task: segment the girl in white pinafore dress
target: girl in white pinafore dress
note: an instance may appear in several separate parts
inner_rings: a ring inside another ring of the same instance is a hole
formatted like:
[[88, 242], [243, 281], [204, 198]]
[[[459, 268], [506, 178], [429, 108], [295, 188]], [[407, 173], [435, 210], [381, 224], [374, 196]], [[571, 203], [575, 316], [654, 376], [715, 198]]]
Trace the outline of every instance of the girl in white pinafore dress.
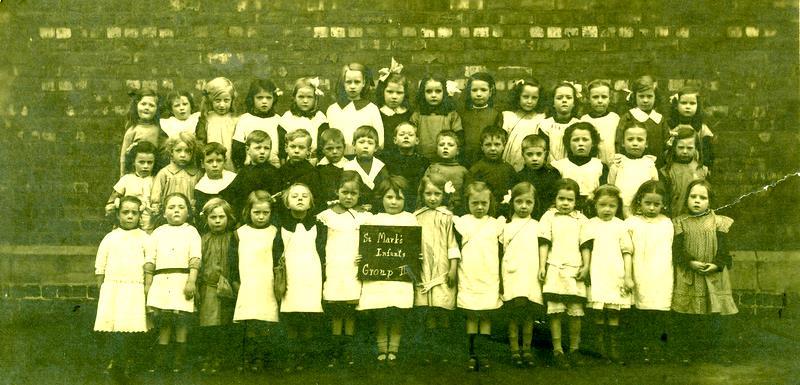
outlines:
[[242, 226], [237, 229], [235, 233], [238, 240], [239, 274], [241, 284], [239, 289], [233, 318], [234, 322], [245, 322], [244, 363], [253, 371], [259, 371], [263, 365], [264, 353], [267, 345], [266, 338], [269, 326], [279, 321], [278, 305], [273, 288], [273, 251], [277, 230], [270, 222], [272, 208], [271, 197], [267, 191], [257, 190], [250, 193], [242, 212]]
[[327, 228], [310, 213], [314, 205], [314, 199], [309, 187], [301, 183], [295, 183], [282, 193], [283, 202], [288, 211], [280, 220], [279, 241], [273, 249], [274, 260], [285, 267], [286, 287], [284, 295], [279, 298], [281, 316], [286, 325], [290, 356], [285, 371], [301, 370], [305, 367], [306, 351], [311, 344], [312, 330], [315, 322], [322, 313], [322, 289], [324, 278], [325, 247], [327, 236]]
[[467, 185], [464, 191], [465, 200], [470, 214], [454, 218], [455, 228], [461, 238], [462, 258], [458, 267], [458, 283], [457, 306], [466, 312], [466, 330], [469, 342], [469, 354], [468, 369], [477, 371], [479, 364], [488, 369], [488, 361], [484, 355], [480, 364], [475, 349], [475, 341], [478, 334], [491, 335], [491, 311], [501, 307], [500, 286], [499, 236], [502, 230], [504, 218], [492, 218], [491, 212], [494, 205], [493, 194], [486, 183], [477, 181]]
[[354, 363], [348, 348], [346, 357], [342, 357], [345, 352], [345, 346], [352, 346], [355, 329], [355, 309], [361, 294], [361, 283], [358, 277], [358, 270], [359, 226], [371, 217], [371, 213], [356, 211], [355, 206], [358, 204], [361, 186], [361, 177], [355, 171], [343, 171], [337, 186], [338, 199], [333, 206], [317, 215], [317, 219], [327, 227], [326, 261], [325, 270], [326, 279], [323, 286], [323, 296], [326, 312], [330, 315], [332, 323], [331, 329], [335, 345], [334, 357], [328, 367], [334, 367], [337, 360], [341, 358], [350, 366]]
[[668, 201], [666, 190], [662, 184], [656, 181], [647, 181], [640, 186], [632, 201], [631, 210], [634, 215], [626, 219], [625, 223], [633, 241], [632, 274], [635, 286], [634, 295], [634, 304], [638, 311], [640, 339], [644, 342], [644, 360], [662, 359], [667, 338], [666, 334], [667, 318], [672, 305], [673, 277], [672, 245], [674, 234], [673, 222], [661, 212]]
[[[503, 225], [503, 231], [500, 239], [504, 251], [501, 263], [502, 292], [501, 297], [504, 302], [504, 310], [509, 318], [509, 340], [512, 359], [517, 366], [534, 366], [534, 358], [531, 349], [534, 321], [534, 317], [544, 313], [542, 291], [538, 278], [539, 259], [538, 248], [538, 221], [531, 217], [535, 204], [536, 191], [533, 185], [527, 182], [522, 182], [515, 185], [506, 197], [511, 206], [510, 220]], [[522, 347], [520, 350], [520, 326], [522, 326]]]
[[[414, 288], [412, 282], [397, 281], [363, 281], [362, 290], [357, 310], [370, 311], [375, 318], [376, 324], [376, 337], [378, 352], [377, 359], [379, 363], [387, 362], [391, 364], [396, 361], [402, 334], [402, 326], [405, 320], [406, 311], [413, 306], [414, 298]], [[407, 188], [405, 178], [398, 176], [392, 176], [383, 180], [376, 188], [376, 197], [380, 197], [380, 204], [383, 210], [368, 220], [365, 225], [418, 226], [416, 218], [412, 213], [403, 211], [405, 200], [403, 192]]]
[[[620, 218], [622, 212], [623, 202], [619, 188], [608, 184], [600, 187], [593, 194], [592, 206], [595, 216], [590, 219], [585, 228], [584, 239], [594, 239], [590, 269], [590, 285], [587, 289], [588, 305], [595, 310], [596, 340], [597, 351], [602, 357], [614, 362], [620, 362], [617, 342], [620, 312], [631, 307], [633, 283], [632, 274], [632, 259], [633, 245], [625, 224]], [[606, 336], [608, 341], [608, 349], [606, 349]]]
[[117, 211], [118, 227], [106, 235], [99, 246], [95, 263], [95, 274], [100, 291], [94, 330], [100, 332], [110, 332], [112, 337], [111, 356], [111, 367], [115, 370], [126, 369], [133, 356], [128, 353], [131, 342], [131, 333], [147, 332], [145, 311], [144, 270], [145, 255], [148, 239], [147, 233], [138, 228], [142, 202], [135, 196], [122, 196]]

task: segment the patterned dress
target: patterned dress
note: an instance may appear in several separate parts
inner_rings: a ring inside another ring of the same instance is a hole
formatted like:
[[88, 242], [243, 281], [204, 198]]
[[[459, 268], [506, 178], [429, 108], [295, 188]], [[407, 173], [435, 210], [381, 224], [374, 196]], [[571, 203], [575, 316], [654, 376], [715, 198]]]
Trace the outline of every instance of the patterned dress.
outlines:
[[415, 212], [416, 218], [422, 228], [422, 252], [423, 256], [422, 263], [421, 282], [415, 289], [415, 306], [433, 306], [451, 310], [455, 308], [456, 300], [456, 287], [449, 287], [446, 282], [451, 260], [462, 258], [455, 237], [452, 214], [444, 206], [435, 209], [423, 208]]

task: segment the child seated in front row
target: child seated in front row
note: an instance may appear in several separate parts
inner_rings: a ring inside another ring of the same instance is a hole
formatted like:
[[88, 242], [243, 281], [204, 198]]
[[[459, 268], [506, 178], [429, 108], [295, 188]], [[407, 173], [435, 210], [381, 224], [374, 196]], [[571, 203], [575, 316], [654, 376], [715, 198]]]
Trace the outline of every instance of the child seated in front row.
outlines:
[[553, 204], [555, 197], [555, 183], [562, 177], [558, 171], [547, 164], [549, 148], [549, 141], [547, 137], [537, 134], [533, 134], [525, 137], [522, 142], [522, 154], [525, 164], [523, 169], [516, 174], [514, 181], [514, 185], [521, 182], [527, 182], [535, 186], [535, 205], [533, 211], [532, 217], [538, 220]]
[[[345, 163], [343, 169], [357, 172], [361, 178], [363, 184], [365, 196], [371, 196], [373, 191], [378, 184], [389, 176], [388, 171], [382, 161], [374, 157], [379, 141], [378, 132], [372, 126], [361, 126], [356, 129], [353, 135], [353, 148], [356, 156], [351, 160]], [[361, 203], [368, 203], [364, 199]]]
[[404, 192], [406, 197], [405, 202], [405, 211], [414, 211], [417, 207], [417, 187], [422, 176], [430, 164], [429, 160], [421, 155], [418, 151], [419, 140], [417, 127], [408, 122], [400, 122], [394, 130], [395, 134], [393, 138], [394, 146], [384, 151], [381, 155], [390, 174], [403, 176], [407, 180], [409, 187], [408, 192]]
[[212, 198], [216, 197], [233, 182], [236, 177], [236, 173], [224, 169], [224, 165], [227, 157], [227, 151], [224, 146], [216, 142], [212, 142], [205, 145], [202, 150], [203, 157], [203, 161], [202, 165], [205, 172], [195, 186], [195, 204], [196, 212], [199, 213], [203, 210], [204, 205]]
[[514, 167], [502, 159], [503, 150], [506, 144], [507, 136], [506, 131], [494, 126], [486, 126], [480, 136], [480, 142], [482, 157], [473, 163], [470, 170], [473, 180], [479, 180], [487, 183], [494, 195], [495, 202], [501, 202], [502, 198], [511, 187], [515, 172]]
[[425, 172], [425, 176], [436, 173], [441, 175], [450, 183], [445, 186], [446, 191], [451, 197], [448, 207], [454, 214], [459, 214], [465, 211], [462, 206], [462, 201], [461, 197], [463, 188], [471, 179], [469, 171], [458, 162], [458, 157], [461, 146], [461, 140], [455, 131], [446, 130], [441, 132], [437, 136], [437, 161], [431, 164]]
[[255, 130], [248, 135], [245, 143], [248, 156], [251, 160], [250, 164], [242, 168], [228, 187], [222, 191], [221, 196], [234, 207], [234, 212], [240, 212], [245, 205], [245, 201], [250, 193], [257, 190], [263, 190], [271, 192], [278, 191], [278, 169], [269, 162], [270, 154], [272, 151], [272, 139], [266, 132], [259, 130]]
[[[589, 273], [592, 242], [581, 238], [581, 230], [588, 220], [576, 207], [579, 194], [579, 185], [573, 180], [566, 178], [557, 181], [555, 207], [548, 210], [541, 219], [539, 229], [539, 279], [543, 284], [542, 290], [549, 318], [555, 363], [562, 368], [567, 368], [571, 365], [582, 366], [583, 361], [578, 350], [580, 345], [581, 319], [584, 315], [584, 304], [587, 295], [585, 282]], [[562, 317], [567, 312], [570, 342], [569, 347], [569, 361], [565, 355], [562, 346]]]

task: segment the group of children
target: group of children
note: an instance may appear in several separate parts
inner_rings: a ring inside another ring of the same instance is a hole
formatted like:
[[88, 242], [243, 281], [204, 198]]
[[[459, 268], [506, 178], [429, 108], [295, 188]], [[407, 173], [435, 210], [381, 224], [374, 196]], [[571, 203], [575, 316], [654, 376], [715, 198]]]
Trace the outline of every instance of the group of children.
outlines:
[[[476, 348], [477, 337], [490, 334], [494, 311], [507, 314], [510, 357], [519, 367], [536, 364], [531, 348], [534, 320], [547, 313], [557, 366], [580, 365], [581, 320], [587, 307], [593, 309], [597, 351], [610, 361], [621, 362], [618, 340], [621, 313], [633, 306], [643, 317], [641, 336], [650, 353], [656, 354], [669, 311], [688, 314], [736, 314], [728, 274], [731, 263], [725, 239], [732, 220], [711, 211], [713, 190], [706, 180], [713, 160], [711, 131], [703, 124], [699, 91], [687, 87], [671, 98], [673, 110], [667, 119], [655, 110], [656, 83], [649, 75], [634, 80], [628, 99], [631, 108], [621, 116], [609, 110], [613, 87], [602, 79], [588, 83], [585, 115], [579, 116], [581, 86], [563, 81], [547, 94], [535, 79], [516, 80], [510, 93], [510, 110], [500, 112], [495, 105], [495, 80], [486, 72], [472, 74], [466, 84], [464, 110], [455, 108], [453, 83], [433, 75], [421, 79], [412, 112], [409, 82], [395, 61], [379, 73], [374, 105], [368, 98], [373, 80], [366, 67], [356, 62], [343, 67], [336, 88], [336, 101], [322, 114], [318, 104], [322, 92], [317, 78], [299, 78], [291, 94], [291, 107], [280, 117], [274, 109], [283, 92], [268, 80], [254, 80], [245, 98], [246, 114], [236, 117], [232, 108], [237, 95], [230, 80], [218, 77], [205, 84], [199, 113], [189, 92], [172, 92], [163, 101], [149, 89], [135, 92], [120, 155], [121, 176], [105, 206], [117, 224], [99, 246], [96, 268], [100, 293], [95, 331], [115, 332], [122, 341], [118, 352], [130, 351], [129, 332], [145, 332], [157, 326], [159, 339], [148, 362], [165, 369], [170, 354], [174, 371], [183, 367], [189, 326], [197, 322], [208, 338], [203, 370], [218, 371], [227, 346], [238, 343], [230, 333], [231, 323], [244, 324], [244, 368], [259, 370], [263, 365], [270, 326], [280, 321], [287, 330], [290, 370], [300, 369], [307, 363], [306, 350], [313, 333], [311, 321], [324, 315], [329, 319], [335, 348], [330, 363], [354, 363], [351, 347], [359, 311], [374, 321], [378, 362], [393, 363], [399, 356], [404, 320], [410, 309], [417, 309], [432, 337], [448, 326], [456, 307], [466, 316], [470, 369], [488, 368], [489, 359]], [[414, 282], [358, 280], [360, 225], [422, 226], [422, 267]], [[565, 319], [570, 342], [566, 355], [562, 346], [562, 323]], [[133, 357], [122, 353], [113, 360], [119, 368]], [[162, 120], [160, 108], [172, 116]]]

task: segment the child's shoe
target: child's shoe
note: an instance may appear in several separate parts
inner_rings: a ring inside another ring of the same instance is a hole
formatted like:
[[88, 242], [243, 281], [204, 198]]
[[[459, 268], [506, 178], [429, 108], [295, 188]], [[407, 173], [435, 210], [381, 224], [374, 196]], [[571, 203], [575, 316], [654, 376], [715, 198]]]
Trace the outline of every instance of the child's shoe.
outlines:
[[468, 370], [473, 371], [478, 371], [479, 366], [478, 365], [478, 361], [476, 356], [475, 355], [471, 355], [468, 361], [468, 367], [467, 365]]
[[570, 368], [570, 364], [563, 351], [557, 351], [555, 352], [554, 353], [554, 360], [557, 367], [561, 369], [568, 369]]
[[511, 359], [513, 363], [516, 367], [522, 367], [524, 364], [522, 357], [519, 351], [512, 351], [511, 358]]
[[388, 364], [392, 366], [396, 364], [397, 356], [397, 352], [389, 352], [386, 357], [386, 360]]
[[186, 343], [175, 343], [175, 354], [173, 364], [172, 373], [181, 373], [184, 369], [186, 350]]
[[529, 351], [524, 351], [522, 355], [522, 359], [527, 366], [530, 367], [534, 367], [535, 365], [535, 361], [534, 356], [531, 351], [527, 350]]

